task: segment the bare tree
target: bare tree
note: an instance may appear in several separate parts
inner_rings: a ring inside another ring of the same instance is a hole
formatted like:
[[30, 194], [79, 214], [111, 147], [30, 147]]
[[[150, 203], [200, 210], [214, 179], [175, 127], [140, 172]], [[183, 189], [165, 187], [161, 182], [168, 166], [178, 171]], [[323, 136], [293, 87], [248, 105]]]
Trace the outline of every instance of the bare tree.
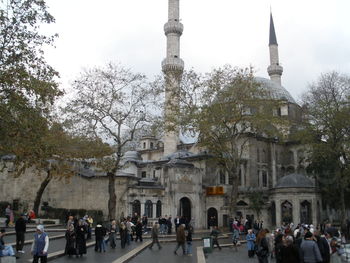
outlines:
[[103, 140], [113, 144], [115, 151], [112, 162], [109, 158], [109, 165], [104, 166], [106, 170], [109, 181], [108, 186], [109, 198], [108, 203], [109, 219], [116, 218], [116, 213], [117, 199], [115, 185], [115, 178], [124, 149], [134, 140], [136, 135], [144, 129], [155, 117], [160, 112], [156, 109], [160, 100], [155, 97], [159, 94], [148, 84], [144, 75], [132, 73], [130, 70], [115, 64], [109, 63], [104, 67], [85, 70], [73, 83], [73, 87], [76, 93], [72, 100], [68, 103], [66, 110], [72, 128], [78, 132], [89, 136], [102, 138]]

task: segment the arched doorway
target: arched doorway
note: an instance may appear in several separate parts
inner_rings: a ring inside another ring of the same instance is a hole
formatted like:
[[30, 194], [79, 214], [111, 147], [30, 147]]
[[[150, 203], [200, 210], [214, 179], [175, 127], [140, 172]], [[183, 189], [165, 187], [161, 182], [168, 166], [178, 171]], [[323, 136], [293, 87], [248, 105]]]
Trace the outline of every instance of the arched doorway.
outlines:
[[288, 223], [291, 223], [293, 219], [293, 207], [291, 203], [287, 201], [286, 201], [281, 204], [282, 218], [281, 216], [282, 222]]
[[306, 224], [311, 224], [312, 222], [312, 216], [311, 207], [311, 203], [306, 200], [304, 200], [304, 201], [300, 203], [300, 222]]
[[271, 224], [272, 226], [276, 226], [276, 206], [274, 201], [272, 202], [271, 203], [270, 211], [271, 213]]
[[141, 213], [141, 204], [139, 200], [134, 200], [132, 204], [132, 214], [133, 216], [136, 212], [139, 217]]
[[207, 224], [209, 230], [210, 226], [218, 226], [218, 213], [216, 209], [212, 207], [208, 209], [207, 214]]
[[186, 197], [184, 197], [180, 199], [180, 208], [179, 215], [185, 218], [189, 222], [191, 219], [191, 201]]

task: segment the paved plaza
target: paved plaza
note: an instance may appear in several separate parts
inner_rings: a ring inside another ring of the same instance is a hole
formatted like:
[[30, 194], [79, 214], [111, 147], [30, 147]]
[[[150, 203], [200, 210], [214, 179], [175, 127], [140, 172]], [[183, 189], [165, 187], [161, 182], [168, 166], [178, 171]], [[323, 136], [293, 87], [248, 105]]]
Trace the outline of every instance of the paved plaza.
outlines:
[[[177, 250], [177, 255], [173, 254], [176, 246], [175, 235], [167, 236], [162, 236], [160, 239], [162, 249], [158, 249], [157, 245], [154, 245], [152, 249], [147, 248], [152, 240], [146, 235], [143, 242], [132, 243], [124, 249], [121, 249], [119, 240], [117, 240], [117, 248], [111, 249], [108, 245], [105, 253], [99, 253], [94, 251], [94, 239], [86, 241], [88, 246], [87, 254], [80, 258], [64, 256], [63, 253], [65, 246], [64, 229], [56, 228], [46, 229], [50, 237], [49, 258], [49, 262], [70, 262], [68, 263], [79, 262], [89, 263], [98, 262], [109, 262], [118, 263], [127, 262], [136, 263], [140, 262], [163, 263], [193, 263], [198, 262], [202, 263], [227, 262], [243, 263], [250, 262], [257, 262], [256, 258], [250, 259], [248, 258], [245, 244], [242, 244], [238, 249], [232, 248], [230, 236], [226, 234], [222, 235], [219, 241], [222, 246], [222, 250], [215, 248], [212, 253], [207, 254], [204, 262], [200, 260], [200, 254], [197, 258], [197, 247], [203, 246], [202, 237], [208, 236], [209, 232], [205, 230], [199, 231], [193, 235], [194, 238], [192, 252], [192, 256], [183, 255], [181, 247]], [[31, 262], [30, 248], [34, 233], [26, 233], [26, 244], [24, 247], [25, 254], [19, 254], [20, 258], [16, 262], [23, 263], [27, 263]], [[15, 235], [8, 228], [8, 234], [5, 239], [8, 244], [14, 245]]]

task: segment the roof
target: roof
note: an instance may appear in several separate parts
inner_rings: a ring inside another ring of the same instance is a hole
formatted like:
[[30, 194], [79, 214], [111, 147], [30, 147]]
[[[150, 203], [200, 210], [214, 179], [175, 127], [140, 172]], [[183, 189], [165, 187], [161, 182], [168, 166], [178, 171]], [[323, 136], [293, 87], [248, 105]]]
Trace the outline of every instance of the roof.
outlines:
[[274, 25], [272, 14], [271, 12], [270, 14], [270, 24], [269, 41], [269, 45], [278, 45], [277, 42], [277, 41]]
[[284, 87], [273, 81], [272, 80], [260, 77], [255, 77], [255, 80], [262, 85], [262, 89], [263, 88], [270, 93], [267, 95], [273, 99], [281, 100], [285, 100], [291, 103], [297, 104], [296, 103], [296, 102], [292, 96], [290, 94]]
[[301, 174], [296, 173], [292, 173], [283, 177], [278, 180], [276, 185], [275, 188], [315, 188], [315, 185], [313, 181], [309, 178]]

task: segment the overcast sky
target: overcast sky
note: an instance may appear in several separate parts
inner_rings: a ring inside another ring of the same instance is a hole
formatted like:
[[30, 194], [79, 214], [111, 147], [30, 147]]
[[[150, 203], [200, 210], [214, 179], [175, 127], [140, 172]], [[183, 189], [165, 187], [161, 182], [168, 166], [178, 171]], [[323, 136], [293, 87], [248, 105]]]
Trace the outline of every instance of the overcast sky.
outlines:
[[[282, 84], [297, 100], [309, 83], [315, 80], [323, 72], [334, 70], [350, 74], [350, 0], [191, 0], [180, 0], [180, 17], [185, 29], [181, 38], [181, 57], [185, 62], [185, 69], [193, 68], [200, 72], [207, 72], [216, 67], [226, 64], [237, 66], [255, 66], [257, 76], [268, 77], [266, 69], [269, 64], [268, 42], [270, 5], [272, 9], [279, 48], [280, 62], [283, 67]], [[60, 72], [62, 85], [66, 88], [84, 67], [103, 65], [111, 61], [120, 63], [136, 72], [146, 73], [150, 80], [161, 71], [160, 61], [165, 57], [166, 38], [162, 27], [167, 20], [167, 0], [46, 0], [50, 12], [56, 19], [55, 25], [50, 25], [47, 30], [58, 33], [59, 37], [56, 42], [56, 48], [47, 50], [46, 56], [49, 63]]]

